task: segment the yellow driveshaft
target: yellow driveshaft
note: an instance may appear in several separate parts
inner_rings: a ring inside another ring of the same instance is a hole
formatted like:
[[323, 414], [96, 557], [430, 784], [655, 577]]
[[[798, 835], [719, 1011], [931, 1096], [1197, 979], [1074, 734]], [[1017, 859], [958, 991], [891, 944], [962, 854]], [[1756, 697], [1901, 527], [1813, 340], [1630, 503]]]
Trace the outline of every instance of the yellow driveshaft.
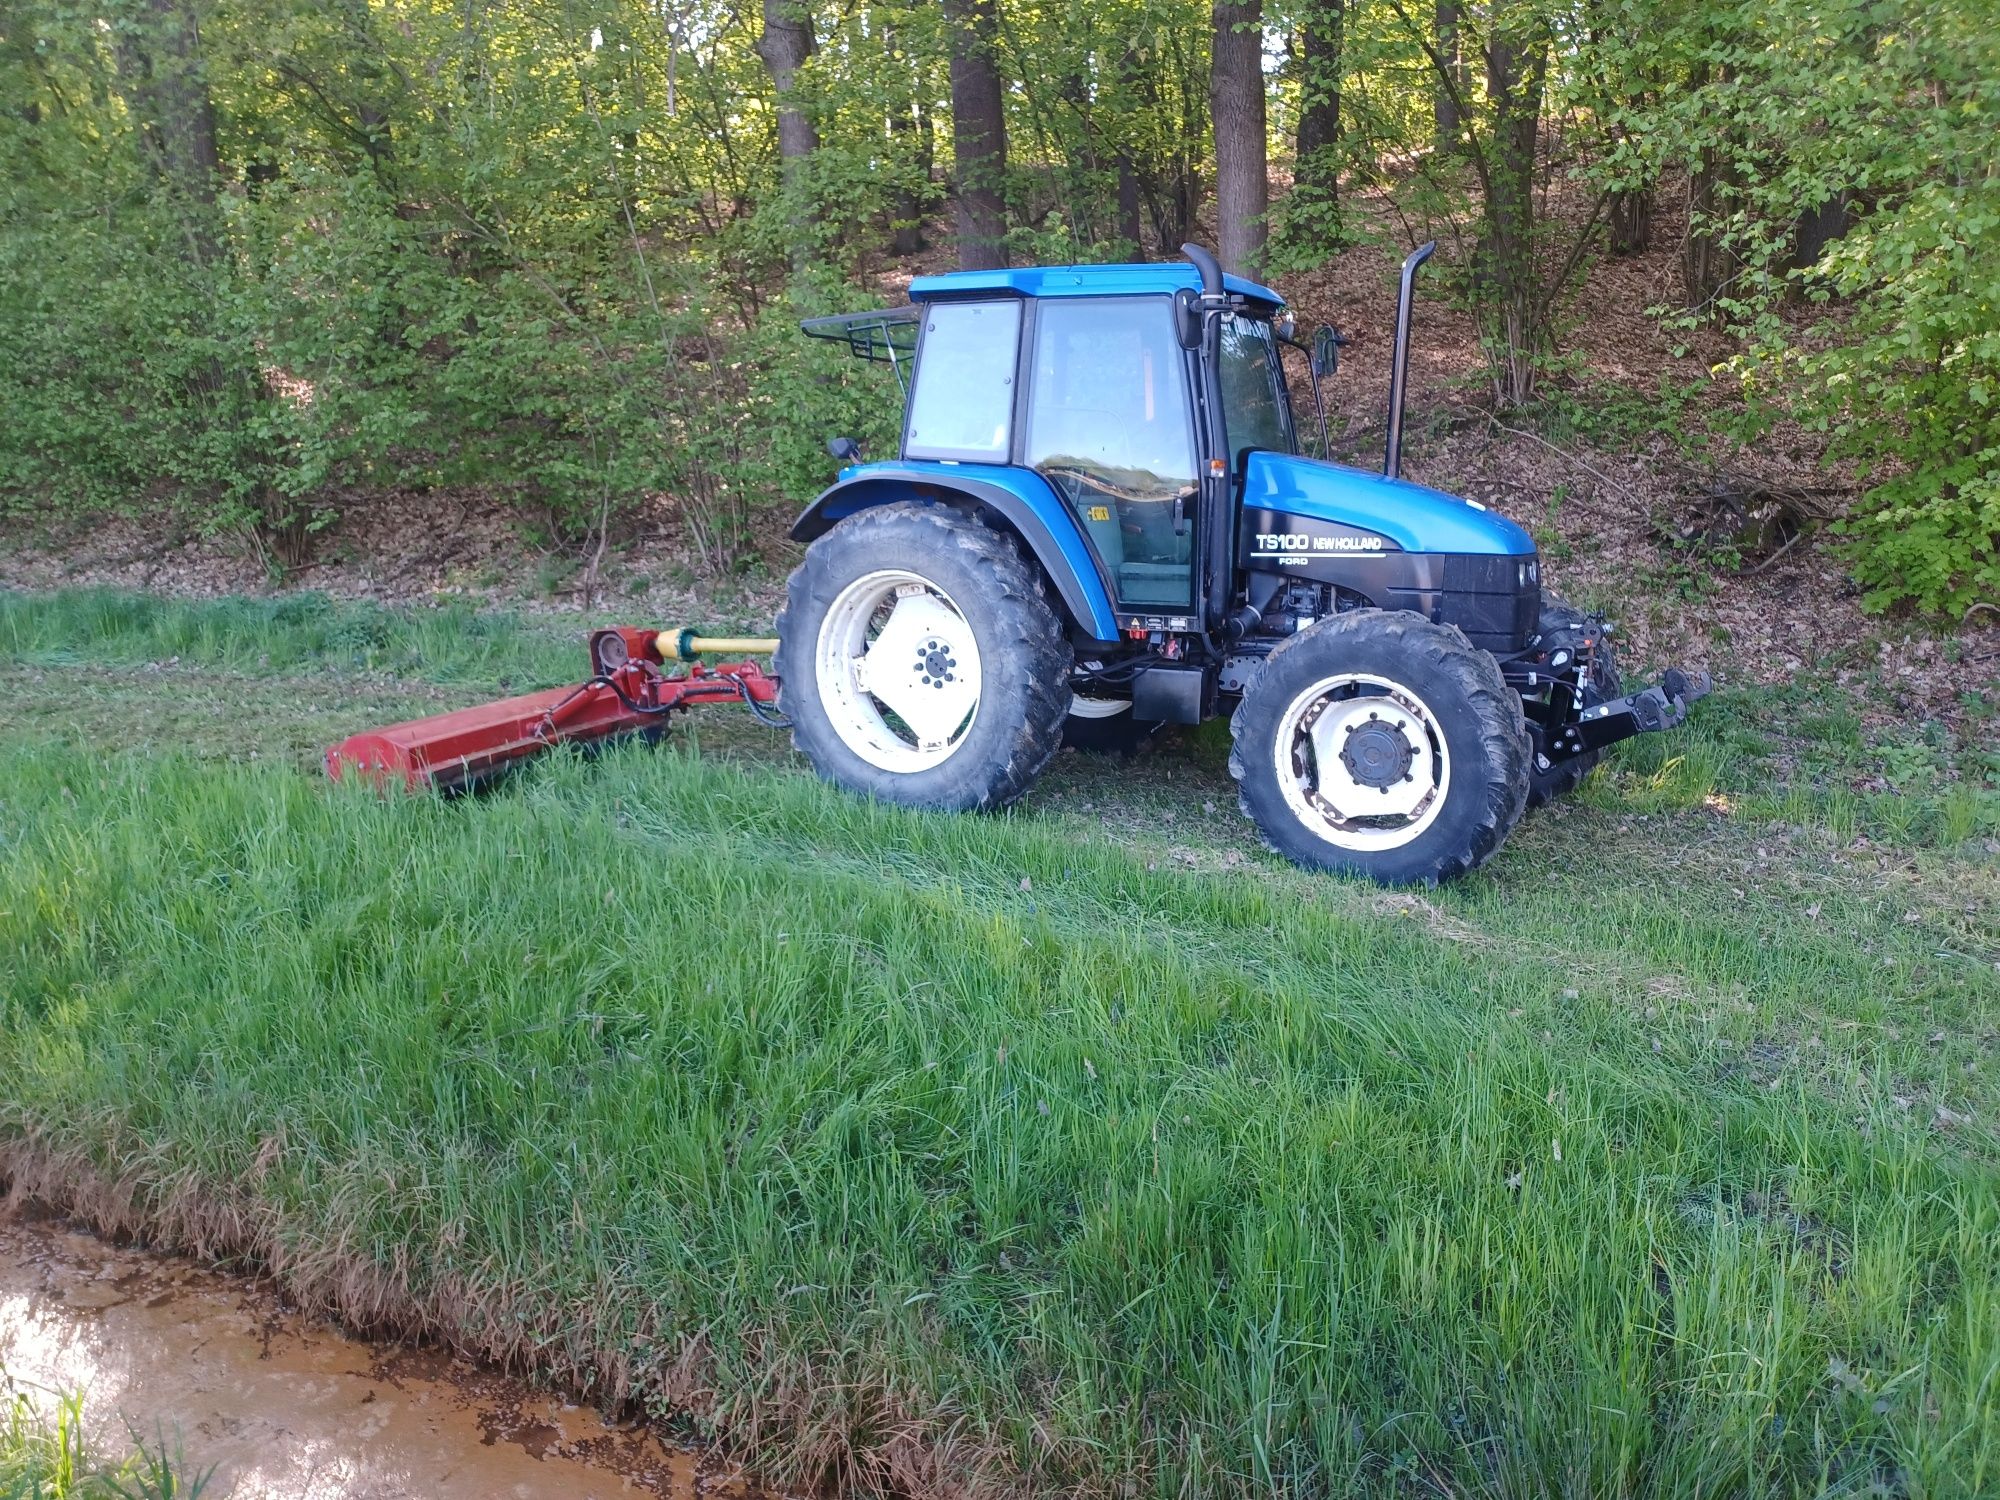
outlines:
[[772, 654], [779, 645], [777, 637], [741, 637], [701, 636], [692, 627], [675, 632], [661, 632], [656, 639], [662, 658], [692, 661], [701, 655], [714, 653], [747, 654]]

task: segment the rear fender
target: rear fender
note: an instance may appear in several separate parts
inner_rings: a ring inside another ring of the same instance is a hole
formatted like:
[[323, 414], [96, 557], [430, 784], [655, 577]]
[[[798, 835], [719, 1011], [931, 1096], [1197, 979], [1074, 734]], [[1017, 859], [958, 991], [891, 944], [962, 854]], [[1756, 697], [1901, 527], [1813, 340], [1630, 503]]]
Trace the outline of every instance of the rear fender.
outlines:
[[809, 504], [791, 526], [790, 536], [808, 543], [858, 511], [901, 501], [970, 506], [987, 522], [1016, 535], [1050, 580], [1061, 606], [1075, 627], [1095, 641], [1117, 640], [1116, 618], [1109, 593], [1074, 516], [1042, 477], [1031, 470], [995, 465], [906, 462], [866, 464], [842, 470], [841, 478]]

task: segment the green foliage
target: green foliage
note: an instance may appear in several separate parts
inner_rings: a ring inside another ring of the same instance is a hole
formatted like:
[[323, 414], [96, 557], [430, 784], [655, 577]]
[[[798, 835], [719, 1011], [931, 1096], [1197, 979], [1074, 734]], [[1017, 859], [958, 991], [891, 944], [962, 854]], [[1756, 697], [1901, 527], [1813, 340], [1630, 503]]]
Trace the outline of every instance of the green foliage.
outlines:
[[1270, 237], [1265, 254], [1264, 271], [1271, 276], [1313, 269], [1321, 265], [1353, 238], [1336, 196], [1320, 187], [1302, 186], [1278, 200], [1270, 214]]
[[[493, 9], [468, 29], [454, 13], [404, 7], [393, 26], [368, 13], [279, 12], [222, 4], [204, 26], [225, 173], [212, 219], [147, 170], [148, 144], [121, 100], [136, 64], [65, 7], [29, 7], [0, 62], [32, 110], [0, 113], [0, 148], [18, 153], [0, 219], [0, 400], [10, 419], [0, 450], [0, 507], [170, 509], [205, 529], [244, 526], [294, 541], [343, 491], [476, 484], [534, 500], [573, 533], [653, 495], [672, 496], [699, 557], [719, 569], [744, 554], [752, 503], [813, 488], [827, 467], [806, 462], [800, 417], [880, 434], [896, 420], [893, 382], [830, 360], [785, 328], [798, 306], [852, 305], [853, 291], [808, 268], [786, 294], [787, 213], [810, 212], [813, 255], [826, 256], [885, 200], [876, 173], [850, 153], [824, 152], [803, 211], [779, 199], [761, 150], [714, 134], [715, 110], [759, 78], [755, 57], [718, 49], [705, 65], [658, 48], [656, 18], [635, 9], [618, 21], [546, 7]], [[181, 253], [198, 219], [223, 247], [208, 257]]]
[[[467, 11], [433, 1], [21, 0], [0, 31], [0, 511], [157, 514], [173, 526], [246, 531], [290, 561], [347, 496], [473, 485], [531, 501], [565, 541], [589, 540], [633, 507], [667, 504], [701, 565], [720, 572], [744, 562], [768, 512], [818, 486], [830, 430], [889, 439], [899, 411], [893, 382], [794, 337], [791, 318], [893, 296], [892, 244], [937, 237], [951, 178], [950, 64], [940, 7], [917, 0], [808, 8], [816, 45], [786, 99], [812, 123], [817, 148], [779, 171], [774, 83], [757, 50], [759, 12], [718, 0], [512, 0]], [[2000, 114], [2000, 41], [1978, 2], [1526, 0], [1460, 8], [1451, 38], [1430, 5], [1390, 0], [1341, 9], [1339, 87], [1340, 131], [1270, 212], [1269, 274], [1309, 270], [1350, 241], [1443, 238], [1439, 282], [1477, 318], [1495, 402], [1527, 405], [1559, 370], [1607, 195], [1699, 176], [1693, 231], [1729, 271], [1689, 317], [1729, 329], [1753, 421], [1802, 420], [1872, 487], [1846, 529], [1870, 605], [1961, 611], [2000, 589], [2000, 183], [1990, 165]], [[1039, 262], [1171, 253], [1198, 228], [1208, 170], [1208, 6], [1189, 0], [1009, 0], [999, 8], [1012, 255]], [[1290, 0], [1268, 7], [1273, 133], [1281, 168], [1307, 98], [1300, 31], [1323, 7]], [[1847, 231], [1799, 255], [1800, 213], [1845, 204]]]
[[[1993, 142], [2000, 129], [2000, 44], [1988, 6], [1963, 0], [1913, 7], [1847, 0], [1832, 5], [1758, 4], [1706, 6], [1657, 34], [1686, 58], [1695, 83], [1632, 113], [1632, 122], [1690, 163], [1714, 162], [1714, 206], [1695, 224], [1725, 249], [1736, 270], [1695, 320], [1718, 314], [1744, 342], [1731, 365], [1765, 417], [1788, 414], [1831, 435], [1833, 457], [1853, 464], [1871, 489], [1844, 528], [1871, 608], [1908, 601], [1925, 610], [1955, 612], [2000, 595], [2000, 178], [1993, 170]], [[1802, 256], [1803, 214], [1845, 211], [1843, 231]]]

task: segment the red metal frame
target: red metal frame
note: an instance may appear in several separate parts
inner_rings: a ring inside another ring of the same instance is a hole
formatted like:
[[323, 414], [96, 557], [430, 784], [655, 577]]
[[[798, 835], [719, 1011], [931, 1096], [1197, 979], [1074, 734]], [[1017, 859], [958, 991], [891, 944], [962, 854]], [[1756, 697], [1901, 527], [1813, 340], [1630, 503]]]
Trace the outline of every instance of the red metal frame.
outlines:
[[580, 686], [557, 688], [373, 730], [350, 737], [325, 752], [326, 772], [337, 780], [352, 772], [384, 785], [396, 780], [413, 789], [427, 785], [458, 787], [484, 780], [511, 765], [561, 743], [591, 743], [664, 725], [672, 712], [699, 704], [734, 702], [775, 703], [779, 682], [751, 661], [691, 666], [683, 675], [666, 675], [657, 632], [620, 627], [592, 633], [590, 645], [595, 677]]

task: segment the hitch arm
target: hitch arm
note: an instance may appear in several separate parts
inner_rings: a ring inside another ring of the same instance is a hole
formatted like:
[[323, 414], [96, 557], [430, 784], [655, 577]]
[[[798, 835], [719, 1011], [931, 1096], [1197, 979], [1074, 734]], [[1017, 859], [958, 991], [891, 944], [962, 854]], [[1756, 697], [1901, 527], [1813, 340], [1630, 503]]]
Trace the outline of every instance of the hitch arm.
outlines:
[[1690, 704], [1708, 695], [1713, 686], [1707, 671], [1685, 672], [1676, 668], [1664, 673], [1661, 682], [1625, 696], [1584, 708], [1565, 724], [1546, 730], [1547, 752], [1552, 760], [1603, 748], [1639, 734], [1657, 732], [1677, 727], [1686, 719]]

